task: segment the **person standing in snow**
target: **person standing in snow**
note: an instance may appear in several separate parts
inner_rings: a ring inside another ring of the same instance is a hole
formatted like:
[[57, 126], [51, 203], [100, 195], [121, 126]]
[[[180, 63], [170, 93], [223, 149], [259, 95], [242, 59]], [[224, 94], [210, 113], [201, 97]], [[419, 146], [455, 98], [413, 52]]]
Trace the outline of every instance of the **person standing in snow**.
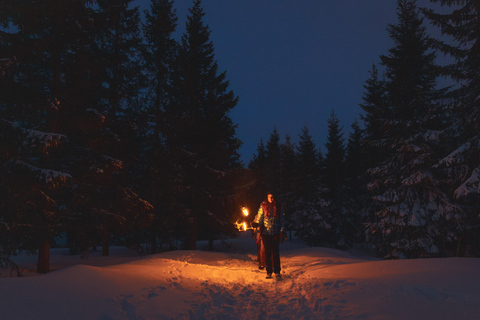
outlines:
[[279, 250], [280, 240], [284, 234], [285, 224], [284, 214], [281, 210], [280, 206], [277, 205], [272, 193], [268, 193], [267, 199], [262, 202], [260, 206], [257, 214], [252, 224], [253, 227], [259, 227], [263, 229], [261, 238], [265, 249], [267, 279], [271, 279], [274, 272], [277, 279], [281, 278], [280, 271], [281, 271]]
[[[262, 227], [257, 227], [253, 229], [253, 237], [256, 241], [257, 249], [257, 260], [259, 264], [259, 269], [262, 270], [264, 269], [266, 264], [265, 257], [265, 250], [262, 239], [263, 229]], [[256, 216], [255, 215], [253, 222], [254, 220], [255, 222]]]

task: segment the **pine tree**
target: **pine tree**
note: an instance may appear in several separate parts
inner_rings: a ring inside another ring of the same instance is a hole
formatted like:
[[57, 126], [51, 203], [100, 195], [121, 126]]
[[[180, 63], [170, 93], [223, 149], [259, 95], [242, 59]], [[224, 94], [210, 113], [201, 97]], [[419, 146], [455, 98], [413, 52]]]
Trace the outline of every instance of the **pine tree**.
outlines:
[[[97, 47], [95, 41], [98, 34], [94, 28], [95, 14], [90, 1], [61, 2], [50, 0], [39, 4], [14, 1], [8, 3], [7, 15], [1, 17], [11, 22], [12, 28], [5, 35], [2, 50], [17, 58], [18, 64], [10, 77], [5, 77], [10, 89], [14, 89], [1, 104], [3, 119], [8, 120], [5, 125], [6, 137], [16, 130], [23, 132], [13, 143], [22, 147], [18, 153], [8, 153], [5, 169], [10, 177], [15, 172], [26, 176], [21, 186], [13, 179], [5, 180], [3, 186], [15, 191], [19, 199], [25, 196], [38, 195], [30, 200], [32, 207], [23, 207], [17, 218], [27, 222], [38, 230], [45, 230], [40, 234], [34, 234], [25, 229], [23, 233], [35, 235], [35, 240], [24, 241], [17, 246], [30, 250], [39, 249], [38, 272], [48, 272], [49, 241], [58, 231], [67, 231], [78, 235], [74, 241], [86, 247], [93, 241], [98, 241], [98, 232], [113, 222], [124, 226], [143, 216], [151, 207], [128, 188], [123, 188], [116, 174], [123, 168], [123, 162], [110, 156], [105, 153], [114, 134], [106, 125], [105, 117], [97, 108], [104, 80], [100, 61], [94, 59]], [[56, 177], [72, 177], [61, 184], [45, 178], [46, 172]], [[113, 184], [120, 188], [110, 188]], [[82, 233], [85, 239], [80, 239]]]
[[237, 151], [241, 143], [235, 136], [236, 128], [228, 114], [236, 106], [238, 99], [233, 92], [228, 90], [229, 83], [226, 79], [226, 72], [218, 73], [218, 65], [214, 58], [214, 48], [210, 38], [210, 31], [203, 21], [204, 14], [200, 1], [195, 1], [187, 17], [186, 30], [182, 37], [172, 84], [171, 101], [165, 109], [165, 126], [164, 131], [167, 147], [178, 170], [176, 179], [181, 179], [185, 192], [182, 200], [186, 206], [185, 214], [180, 219], [188, 221], [182, 224], [188, 225], [186, 247], [195, 248], [197, 226], [201, 236], [209, 239], [212, 246], [214, 237], [230, 225], [230, 214], [234, 209], [228, 207], [233, 204], [226, 195], [234, 193], [226, 177], [231, 169], [239, 167], [240, 163]]
[[268, 139], [266, 147], [266, 165], [264, 169], [265, 173], [265, 183], [268, 190], [265, 190], [264, 196], [266, 196], [266, 193], [271, 192], [275, 195], [279, 195], [281, 187], [281, 149], [280, 136], [275, 126]]
[[294, 187], [296, 172], [296, 146], [292, 141], [290, 136], [286, 134], [285, 141], [280, 146], [281, 155], [280, 160], [281, 160], [280, 167], [281, 176], [280, 181], [280, 192], [279, 197], [282, 201], [282, 207], [286, 217], [286, 221], [290, 220], [292, 204], [295, 202]]
[[447, 192], [467, 211], [458, 223], [462, 225], [449, 236], [457, 241], [456, 255], [480, 254], [480, 248], [479, 244], [480, 233], [478, 229], [480, 208], [478, 204], [480, 199], [480, 138], [480, 107], [479, 103], [480, 87], [480, 7], [479, 1], [469, 0], [456, 1], [450, 0], [431, 0], [432, 3], [440, 3], [451, 8], [450, 13], [437, 13], [431, 9], [423, 9], [423, 11], [433, 24], [439, 27], [443, 35], [447, 35], [452, 41], [436, 41], [436, 46], [445, 54], [453, 58], [453, 62], [442, 69], [443, 75], [451, 77], [457, 82], [457, 86], [449, 93], [450, 101], [446, 104], [444, 113], [449, 119], [450, 125], [447, 129], [452, 142], [451, 152], [440, 161], [438, 165], [446, 175], [445, 182]]
[[326, 148], [324, 173], [325, 179], [325, 185], [328, 190], [327, 198], [330, 203], [329, 210], [332, 217], [332, 233], [331, 238], [332, 244], [342, 246], [349, 244], [346, 238], [351, 236], [346, 232], [351, 230], [353, 210], [351, 202], [346, 192], [345, 149], [345, 145], [343, 135], [343, 127], [340, 126], [340, 122], [333, 109], [328, 121], [328, 132], [327, 141], [325, 144]]
[[440, 138], [441, 122], [439, 118], [440, 109], [435, 99], [439, 97], [439, 91], [435, 89], [438, 70], [435, 64], [435, 54], [431, 51], [429, 38], [427, 36], [415, 1], [399, 0], [397, 13], [399, 20], [398, 25], [389, 25], [388, 30], [395, 43], [388, 56], [381, 56], [382, 63], [386, 68], [386, 85], [389, 108], [389, 117], [386, 123], [387, 129], [384, 133], [384, 145], [388, 148], [385, 160], [377, 166], [370, 169], [371, 179], [367, 189], [374, 193], [373, 198], [376, 204], [374, 221], [370, 221], [371, 233], [379, 254], [391, 258], [441, 255], [444, 243], [451, 241], [451, 230], [445, 228], [451, 218], [457, 214], [457, 210], [440, 187], [440, 183], [432, 166], [437, 161], [441, 151]]
[[143, 29], [147, 44], [144, 54], [144, 58], [148, 73], [150, 84], [148, 91], [148, 100], [151, 111], [149, 112], [153, 117], [152, 121], [155, 126], [155, 134], [160, 135], [163, 118], [162, 115], [165, 106], [168, 102], [168, 93], [172, 78], [172, 70], [173, 64], [178, 48], [177, 42], [173, 39], [173, 34], [176, 30], [178, 21], [172, 0], [152, 0], [149, 11], [145, 11], [145, 16], [146, 22]]
[[95, 40], [97, 47], [93, 58], [99, 60], [103, 68], [100, 75], [102, 79], [102, 89], [98, 103], [97, 109], [102, 112], [112, 121], [118, 122], [126, 117], [131, 121], [131, 113], [129, 109], [134, 105], [145, 85], [144, 73], [140, 64], [140, 53], [142, 49], [142, 40], [140, 34], [140, 15], [138, 7], [130, 8], [133, 0], [97, 0], [98, 8], [95, 13], [95, 27], [97, 36]]
[[367, 162], [365, 159], [365, 152], [362, 146], [362, 141], [364, 136], [364, 132], [361, 128], [359, 122], [355, 119], [351, 126], [352, 131], [351, 132], [346, 146], [345, 169], [345, 175], [347, 180], [349, 184], [353, 184], [354, 189], [359, 188], [358, 182], [361, 176], [366, 169]]
[[340, 121], [333, 109], [328, 120], [328, 132], [327, 141], [325, 144], [326, 149], [325, 160], [325, 183], [330, 190], [331, 198], [333, 201], [333, 205], [337, 204], [336, 198], [338, 200], [344, 184], [345, 174], [344, 164], [345, 160], [345, 150], [343, 134], [343, 127], [340, 126]]
[[361, 115], [361, 119], [365, 128], [362, 143], [364, 149], [367, 157], [368, 165], [372, 167], [381, 162], [386, 158], [386, 146], [383, 137], [389, 126], [388, 123], [389, 110], [385, 85], [385, 80], [379, 79], [377, 66], [373, 65], [371, 71], [369, 71], [370, 76], [367, 80], [364, 86], [365, 90], [364, 96], [362, 97], [363, 103], [359, 104], [365, 114]]
[[297, 235], [311, 245], [325, 245], [329, 243], [329, 237], [331, 226], [331, 218], [327, 211], [328, 203], [325, 199], [325, 188], [321, 185], [320, 172], [319, 153], [306, 125], [302, 130], [299, 142], [296, 163], [296, 180], [294, 186], [294, 190], [295, 202], [292, 209], [291, 225], [296, 231]]
[[257, 144], [257, 152], [253, 156], [251, 160], [248, 165], [248, 168], [251, 170], [254, 177], [254, 182], [253, 186], [249, 191], [250, 199], [252, 202], [253, 207], [257, 207], [264, 199], [266, 193], [268, 189], [266, 185], [267, 176], [266, 171], [267, 165], [266, 156], [267, 150], [262, 137]]
[[[9, 141], [17, 151], [7, 153], [2, 167], [5, 178], [2, 182], [2, 187], [10, 191], [4, 200], [8, 209], [13, 214], [12, 219], [25, 226], [30, 225], [35, 232], [31, 232], [29, 228], [17, 229], [19, 237], [26, 237], [12, 249], [39, 250], [37, 272], [49, 272], [49, 240], [59, 230], [52, 225], [58, 226], [63, 220], [60, 202], [57, 196], [57, 187], [66, 184], [64, 179], [60, 185], [52, 177], [66, 177], [68, 173], [67, 164], [62, 162], [63, 155], [52, 151], [64, 137], [55, 130], [55, 120], [59, 105], [57, 102], [68, 94], [70, 89], [65, 82], [62, 71], [73, 67], [72, 51], [76, 53], [83, 47], [89, 47], [84, 43], [86, 33], [92, 29], [88, 17], [88, 9], [83, 1], [67, 3], [51, 0], [36, 4], [26, 4], [21, 1], [10, 1], [2, 4], [1, 21], [11, 27], [2, 34], [2, 53], [16, 58], [18, 62], [11, 74], [5, 77], [8, 92], [2, 91], [1, 111], [2, 127], [4, 142], [18, 132], [17, 138]], [[9, 203], [10, 197], [29, 204]], [[23, 176], [21, 183], [17, 176]]]
[[263, 169], [266, 163], [266, 148], [262, 138], [261, 138], [259, 142], [257, 144], [257, 153], [253, 155], [252, 159], [249, 163], [248, 167], [253, 170], [261, 172]]
[[345, 187], [346, 199], [348, 199], [350, 212], [348, 219], [348, 223], [343, 234], [348, 244], [352, 244], [364, 240], [362, 235], [364, 230], [362, 223], [361, 209], [365, 201], [365, 193], [363, 187], [363, 182], [365, 178], [367, 167], [366, 153], [362, 145], [362, 141], [364, 136], [364, 131], [361, 129], [357, 119], [351, 125], [352, 130], [349, 137], [346, 148], [345, 169]]
[[145, 23], [143, 30], [147, 44], [143, 55], [149, 81], [149, 85], [147, 89], [144, 125], [142, 140], [144, 144], [144, 169], [138, 175], [142, 179], [146, 176], [150, 178], [141, 183], [144, 188], [143, 192], [155, 207], [155, 219], [147, 234], [151, 252], [154, 253], [158, 251], [158, 245], [172, 248], [174, 244], [173, 238], [181, 236], [176, 220], [175, 213], [178, 209], [178, 203], [174, 201], [178, 186], [171, 177], [172, 165], [168, 158], [163, 135], [165, 106], [169, 104], [169, 95], [172, 78], [172, 69], [178, 46], [177, 42], [172, 38], [177, 26], [177, 16], [171, 0], [153, 0], [150, 5], [150, 10], [145, 12]]

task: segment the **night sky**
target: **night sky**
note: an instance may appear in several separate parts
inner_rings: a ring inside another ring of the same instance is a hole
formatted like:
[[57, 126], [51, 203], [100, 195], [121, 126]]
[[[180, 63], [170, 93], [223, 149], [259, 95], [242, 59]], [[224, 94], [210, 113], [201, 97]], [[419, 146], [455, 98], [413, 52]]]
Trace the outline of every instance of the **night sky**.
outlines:
[[[324, 145], [327, 135], [327, 120], [334, 109], [344, 129], [344, 138], [348, 139], [351, 123], [359, 117], [365, 82], [374, 62], [378, 67], [381, 54], [387, 54], [393, 43], [386, 30], [387, 23], [396, 24], [396, 0], [203, 0], [203, 7], [206, 14], [203, 21], [209, 26], [220, 73], [227, 70], [227, 78], [230, 82], [230, 88], [239, 98], [239, 103], [230, 115], [237, 126], [237, 137], [244, 142], [240, 152], [245, 165], [250, 161], [261, 138], [266, 142], [275, 126], [283, 143], [286, 133], [296, 142], [303, 127], [307, 126], [318, 147], [325, 153]], [[186, 15], [194, 0], [175, 0], [178, 18], [178, 39], [184, 31]], [[143, 10], [148, 8], [149, 0], [136, 0]], [[420, 0], [418, 6], [428, 5], [428, 0]]]

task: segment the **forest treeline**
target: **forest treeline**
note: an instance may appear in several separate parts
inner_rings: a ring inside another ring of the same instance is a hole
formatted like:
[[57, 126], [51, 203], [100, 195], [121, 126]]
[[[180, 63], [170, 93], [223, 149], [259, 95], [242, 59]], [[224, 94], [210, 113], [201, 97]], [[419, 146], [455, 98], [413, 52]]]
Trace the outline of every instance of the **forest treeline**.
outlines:
[[[23, 250], [38, 253], [37, 272], [49, 272], [49, 248], [62, 238], [73, 253], [86, 254], [91, 246], [102, 246], [102, 254], [107, 255], [111, 241], [151, 253], [178, 248], [195, 249], [196, 239], [208, 239], [212, 248], [214, 239], [236, 233], [234, 225], [243, 204], [254, 211], [267, 192], [275, 192], [286, 213], [290, 230], [312, 245], [347, 247], [359, 244], [372, 246], [382, 258], [406, 258], [441, 256], [478, 256], [480, 147], [479, 124], [480, 21], [478, 1], [439, 1], [452, 8], [449, 14], [418, 7], [415, 0], [397, 0], [398, 23], [386, 27], [394, 45], [371, 69], [361, 105], [363, 110], [347, 141], [334, 111], [328, 120], [328, 135], [324, 153], [314, 142], [306, 126], [295, 144], [288, 135], [282, 143], [275, 129], [266, 142], [260, 140], [256, 154], [246, 169], [239, 159], [240, 140], [236, 136], [236, 125], [228, 115], [238, 102], [224, 71], [219, 71], [201, 0], [193, 0], [181, 38], [176, 40], [177, 18], [173, 0], [152, 0], [143, 18], [131, 0], [63, 0], [27, 1], [11, 0], [0, 3], [0, 267], [15, 267], [8, 258]], [[432, 38], [426, 33], [426, 21], [438, 27], [450, 42]], [[436, 65], [439, 53], [453, 57], [453, 63], [446, 66]], [[442, 76], [452, 80], [453, 86], [439, 89], [437, 82]]]
[[[404, 258], [462, 256], [479, 256], [480, 230], [480, 196], [480, 5], [479, 1], [430, 1], [450, 7], [450, 13], [438, 13], [431, 9], [418, 7], [416, 1], [398, 0], [397, 5], [398, 23], [386, 26], [393, 45], [386, 54], [380, 55], [380, 65], [373, 64], [365, 84], [359, 120], [354, 122], [347, 140], [334, 110], [327, 121], [328, 133], [324, 149], [316, 145], [307, 128], [302, 129], [297, 145], [293, 144], [291, 137], [287, 135], [282, 143], [275, 127], [267, 141], [260, 140], [255, 156], [249, 166], [264, 183], [265, 190], [271, 188], [283, 201], [290, 228], [311, 245], [346, 248], [360, 244], [370, 246], [382, 258]], [[427, 31], [427, 22], [439, 28], [444, 40], [431, 37]], [[445, 54], [453, 62], [443, 66], [437, 63]], [[451, 82], [450, 86], [442, 87], [439, 82]]]

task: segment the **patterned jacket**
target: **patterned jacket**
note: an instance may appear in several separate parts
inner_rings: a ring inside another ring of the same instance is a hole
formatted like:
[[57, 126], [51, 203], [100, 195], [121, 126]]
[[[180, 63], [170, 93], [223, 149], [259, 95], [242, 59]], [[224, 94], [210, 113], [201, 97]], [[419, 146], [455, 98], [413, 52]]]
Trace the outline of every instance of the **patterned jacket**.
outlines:
[[256, 216], [254, 220], [255, 223], [263, 227], [263, 234], [272, 235], [280, 234], [280, 232], [283, 232], [285, 228], [285, 219], [284, 214], [280, 208], [278, 208], [278, 212], [275, 218], [275, 214], [266, 215], [264, 208], [269, 205], [270, 205], [266, 199], [261, 205]]

